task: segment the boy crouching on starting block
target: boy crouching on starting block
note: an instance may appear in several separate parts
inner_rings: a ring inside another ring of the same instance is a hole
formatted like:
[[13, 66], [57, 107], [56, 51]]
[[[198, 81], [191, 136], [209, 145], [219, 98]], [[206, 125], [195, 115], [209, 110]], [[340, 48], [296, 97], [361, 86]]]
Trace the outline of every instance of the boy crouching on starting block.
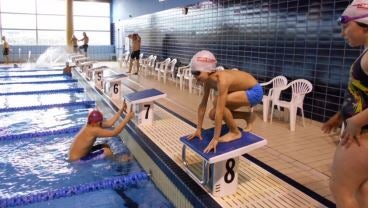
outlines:
[[[209, 111], [209, 118], [215, 121], [214, 135], [208, 146], [204, 150], [205, 154], [214, 149], [215, 152], [218, 142], [227, 142], [239, 139], [242, 135], [234, 119], [245, 119], [247, 123], [246, 131], [250, 131], [255, 117], [253, 113], [237, 111], [234, 111], [243, 106], [253, 106], [261, 102], [263, 95], [263, 89], [255, 78], [250, 74], [246, 72], [237, 70], [230, 70], [216, 71], [216, 65], [217, 61], [212, 53], [208, 51], [201, 51], [196, 53], [191, 60], [191, 73], [197, 80], [204, 83], [204, 94], [201, 102], [198, 108], [198, 117], [197, 130], [192, 135], [188, 136], [188, 140], [197, 137], [202, 140], [201, 131], [205, 112], [211, 88], [219, 92], [218, 93], [213, 102], [213, 108]], [[228, 133], [220, 137], [222, 122], [224, 120], [229, 129]]]

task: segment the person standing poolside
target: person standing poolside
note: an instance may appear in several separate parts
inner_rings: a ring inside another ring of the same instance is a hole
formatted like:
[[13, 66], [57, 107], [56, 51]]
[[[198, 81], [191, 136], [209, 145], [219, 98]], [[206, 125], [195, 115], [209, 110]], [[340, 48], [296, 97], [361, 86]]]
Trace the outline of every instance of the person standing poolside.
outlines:
[[78, 42], [77, 44], [78, 40], [75, 36], [76, 35], [72, 35], [71, 42], [73, 46], [73, 52], [76, 53], [78, 52]]
[[351, 47], [365, 46], [361, 54], [351, 66], [349, 83], [345, 95], [343, 105], [340, 111], [323, 124], [322, 129], [323, 133], [330, 133], [332, 129], [339, 127], [343, 122], [347, 125], [343, 132], [335, 153], [331, 170], [332, 170], [330, 181], [330, 188], [338, 208], [347, 208], [368, 207], [368, 182], [368, 119], [368, 111], [367, 109], [368, 99], [367, 95], [368, 91], [368, 55], [367, 51], [368, 37], [368, 8], [367, 0], [354, 0], [345, 10], [342, 15], [338, 20], [342, 30], [341, 34]]
[[100, 111], [96, 110], [91, 111], [88, 116], [87, 123], [80, 131], [75, 137], [70, 149], [69, 154], [69, 161], [73, 162], [78, 161], [85, 161], [97, 159], [101, 159], [105, 157], [109, 157], [113, 155], [113, 154], [109, 146], [106, 144], [93, 145], [98, 137], [114, 137], [118, 135], [123, 129], [129, 121], [134, 115], [133, 111], [128, 112], [122, 122], [112, 130], [105, 129], [112, 127], [114, 123], [118, 120], [122, 113], [125, 112], [127, 107], [125, 101], [122, 107], [113, 117], [108, 120], [103, 120], [103, 115]]
[[141, 44], [141, 37], [136, 33], [135, 33], [128, 36], [132, 41], [132, 51], [130, 55], [129, 71], [126, 73], [131, 73], [133, 62], [135, 58], [136, 60], [137, 71], [133, 74], [137, 75], [139, 70], [139, 60]]
[[79, 48], [80, 50], [83, 49], [84, 51], [85, 56], [87, 57], [87, 51], [89, 42], [89, 38], [86, 34], [86, 32], [83, 32], [83, 38], [77, 41], [83, 41], [83, 46], [82, 44]]
[[[204, 150], [205, 153], [210, 152], [212, 150], [216, 151], [217, 142], [228, 142], [238, 139], [242, 136], [242, 132], [238, 128], [234, 119], [244, 119], [247, 123], [247, 131], [250, 131], [255, 117], [254, 113], [237, 111], [235, 110], [244, 106], [253, 106], [261, 102], [263, 95], [263, 89], [252, 75], [246, 72], [238, 70], [228, 70], [216, 71], [216, 60], [213, 54], [208, 51], [200, 51], [193, 56], [190, 64], [191, 68], [191, 72], [197, 80], [204, 83], [204, 94], [201, 102], [198, 108], [198, 117], [197, 130], [192, 135], [188, 136], [188, 140], [197, 137], [202, 140], [201, 132], [203, 121], [210, 92], [210, 88], [219, 91], [213, 102], [213, 108], [209, 111], [209, 118], [215, 121], [214, 135], [208, 146]], [[229, 129], [228, 133], [220, 137], [222, 122], [224, 120]]]
[[6, 37], [4, 36], [2, 36], [3, 46], [3, 55], [5, 63], [6, 64], [10, 63], [9, 62], [9, 56], [8, 58], [10, 48], [8, 42], [6, 41]]

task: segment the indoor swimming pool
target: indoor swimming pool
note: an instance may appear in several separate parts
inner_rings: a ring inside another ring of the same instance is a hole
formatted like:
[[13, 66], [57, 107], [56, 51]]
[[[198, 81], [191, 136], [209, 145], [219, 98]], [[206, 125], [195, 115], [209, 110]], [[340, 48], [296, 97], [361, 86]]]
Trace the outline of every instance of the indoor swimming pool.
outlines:
[[[146, 178], [147, 174], [135, 159], [128, 161], [121, 161], [122, 157], [131, 154], [124, 142], [126, 138], [116, 137], [97, 140], [99, 143], [108, 143], [114, 153], [114, 157], [111, 161], [106, 159], [79, 163], [71, 163], [67, 161], [69, 148], [75, 135], [86, 122], [86, 118], [90, 108], [96, 107], [95, 101], [84, 92], [75, 90], [83, 87], [69, 77], [63, 76], [57, 68], [49, 71], [33, 69], [33, 71], [22, 71], [18, 68], [12, 69], [0, 68], [0, 75], [0, 132], [0, 183], [0, 207], [24, 206], [31, 207], [174, 207], [150, 180], [134, 180], [138, 178]], [[104, 117], [109, 119], [115, 112], [105, 106], [98, 106], [104, 109]], [[124, 176], [131, 177], [133, 182], [128, 185], [124, 185], [128, 180]], [[115, 189], [120, 182], [124, 184]]]

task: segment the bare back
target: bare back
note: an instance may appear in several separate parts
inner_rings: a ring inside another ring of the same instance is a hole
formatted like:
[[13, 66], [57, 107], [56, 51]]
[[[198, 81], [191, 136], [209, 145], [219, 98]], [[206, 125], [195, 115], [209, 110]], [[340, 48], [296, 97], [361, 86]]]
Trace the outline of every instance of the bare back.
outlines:
[[97, 138], [94, 132], [98, 132], [97, 131], [99, 127], [93, 127], [86, 125], [77, 135], [74, 140], [71, 146], [69, 153], [69, 160], [74, 161], [79, 159], [84, 156], [88, 154], [93, 145]]
[[[258, 83], [256, 79], [250, 74], [246, 72], [237, 70], [225, 70], [223, 71], [218, 71], [209, 75], [209, 79], [206, 82], [206, 86], [207, 84], [209, 88], [212, 88], [216, 90], [222, 90], [220, 89], [216, 89], [219, 87], [217, 86], [222, 86], [228, 88], [228, 93], [234, 92], [237, 91], [244, 91], [249, 89], [253, 87]], [[217, 83], [221, 83], [221, 85], [217, 85], [219, 84]]]

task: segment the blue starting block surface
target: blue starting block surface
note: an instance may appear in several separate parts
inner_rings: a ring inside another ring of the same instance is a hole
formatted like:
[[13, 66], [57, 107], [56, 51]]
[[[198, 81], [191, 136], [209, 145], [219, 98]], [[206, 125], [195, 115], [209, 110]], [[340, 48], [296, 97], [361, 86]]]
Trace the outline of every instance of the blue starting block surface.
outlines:
[[122, 80], [122, 79], [127, 77], [127, 75], [125, 74], [113, 74], [115, 75], [111, 75], [103, 77], [103, 81], [105, 82], [109, 82]]
[[[242, 134], [241, 138], [230, 142], [219, 142], [216, 148], [216, 152], [212, 151], [208, 153], [204, 153], [203, 151], [207, 146], [210, 142], [213, 137], [214, 133], [214, 128], [210, 128], [202, 131], [203, 140], [201, 140], [197, 137], [189, 141], [186, 136], [181, 137], [180, 140], [185, 145], [189, 147], [200, 156], [211, 164], [221, 161], [228, 160], [226, 159], [237, 157], [251, 151], [261, 147], [267, 144], [267, 141], [263, 138], [249, 132], [245, 132], [241, 130]], [[229, 132], [227, 125], [223, 125], [221, 131], [221, 136]]]
[[125, 99], [132, 104], [142, 103], [146, 102], [150, 102], [160, 98], [162, 98], [166, 97], [166, 93], [164, 93], [156, 89], [152, 88], [153, 89], [149, 89], [133, 93], [128, 94], [124, 96]]

